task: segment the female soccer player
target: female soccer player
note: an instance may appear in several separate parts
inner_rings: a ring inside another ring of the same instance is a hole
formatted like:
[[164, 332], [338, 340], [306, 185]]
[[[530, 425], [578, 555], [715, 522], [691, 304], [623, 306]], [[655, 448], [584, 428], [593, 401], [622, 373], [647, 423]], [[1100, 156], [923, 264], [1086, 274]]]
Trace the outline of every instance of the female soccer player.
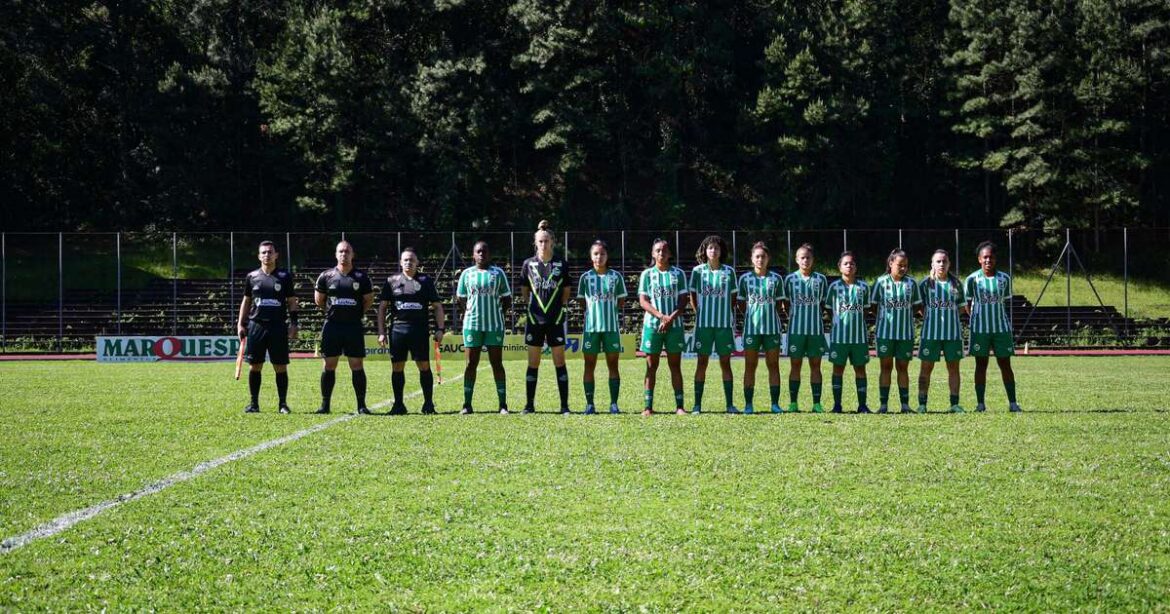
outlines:
[[902, 413], [911, 413], [908, 368], [913, 353], [914, 329], [914, 310], [922, 304], [917, 283], [907, 275], [908, 257], [902, 249], [894, 249], [887, 258], [886, 274], [878, 278], [872, 287], [873, 303], [878, 307], [876, 334], [876, 349], [880, 364], [879, 388], [880, 402], [879, 413], [887, 413], [892, 372], [896, 366], [901, 409]]
[[965, 309], [962, 288], [958, 279], [950, 273], [949, 253], [939, 248], [932, 255], [930, 275], [921, 282], [919, 289], [924, 305], [924, 315], [919, 352], [922, 363], [919, 378], [918, 413], [926, 413], [931, 373], [936, 362], [941, 358], [946, 360], [950, 398], [950, 412], [959, 414], [964, 410], [959, 404], [960, 379], [959, 362], [962, 357], [962, 343], [960, 311]]
[[668, 241], [659, 237], [652, 242], [652, 254], [654, 265], [641, 272], [639, 283], [639, 304], [645, 312], [642, 333], [641, 348], [648, 360], [644, 386], [645, 416], [653, 415], [653, 398], [660, 353], [665, 346], [675, 400], [676, 414], [685, 414], [681, 370], [681, 356], [685, 343], [682, 323], [679, 319], [684, 309], [684, 299], [688, 289], [685, 273], [679, 268], [670, 265], [671, 251]]
[[829, 358], [833, 366], [832, 375], [832, 388], [834, 400], [832, 412], [842, 413], [841, 399], [843, 384], [843, 375], [846, 363], [853, 364], [858, 404], [857, 413], [870, 413], [867, 403], [867, 382], [866, 365], [869, 361], [866, 314], [871, 302], [868, 283], [856, 277], [857, 267], [852, 251], [844, 251], [839, 258], [838, 267], [842, 277], [829, 286], [826, 304], [832, 311]]
[[582, 349], [584, 360], [584, 390], [586, 401], [585, 415], [596, 413], [594, 402], [595, 380], [594, 376], [598, 354], [604, 352], [609, 376], [610, 414], [620, 413], [617, 401], [620, 389], [619, 361], [621, 350], [619, 331], [619, 313], [627, 293], [625, 282], [621, 273], [608, 267], [608, 246], [603, 240], [595, 240], [590, 249], [592, 268], [579, 278], [577, 297], [584, 302], [584, 329]]
[[733, 295], [737, 292], [735, 271], [732, 267], [720, 262], [728, 253], [725, 241], [719, 235], [711, 235], [703, 239], [696, 253], [697, 266], [692, 270], [689, 283], [691, 304], [696, 313], [694, 334], [697, 359], [694, 381], [695, 399], [693, 413], [700, 413], [707, 366], [712, 350], [718, 354], [722, 377], [726, 411], [733, 414], [739, 413], [733, 402], [733, 376], [729, 359], [734, 349], [734, 330]]
[[486, 242], [480, 241], [474, 245], [473, 252], [474, 265], [462, 271], [457, 284], [456, 294], [464, 308], [463, 329], [463, 342], [465, 347], [466, 365], [464, 373], [464, 403], [461, 414], [472, 414], [472, 399], [481, 349], [487, 348], [496, 386], [500, 414], [507, 414], [505, 373], [502, 364], [502, 348], [504, 336], [503, 309], [512, 293], [504, 270], [491, 265], [489, 249]]
[[780, 385], [779, 359], [781, 339], [780, 319], [778, 309], [784, 296], [783, 278], [779, 274], [769, 271], [770, 251], [763, 241], [753, 244], [751, 254], [752, 270], [740, 276], [737, 285], [737, 294], [745, 312], [743, 337], [744, 349], [744, 414], [750, 414], [754, 412], [753, 404], [755, 375], [760, 349], [764, 351], [769, 377], [769, 388], [772, 414], [782, 412], [779, 404]]
[[798, 412], [798, 397], [801, 381], [801, 370], [803, 358], [808, 357], [814, 412], [823, 412], [821, 401], [822, 385], [821, 360], [827, 348], [823, 332], [822, 305], [827, 295], [828, 283], [826, 276], [813, 271], [814, 261], [813, 247], [806, 243], [797, 248], [796, 259], [799, 270], [786, 276], [784, 284], [784, 291], [789, 319], [788, 337], [787, 341], [791, 367], [789, 385], [791, 400], [789, 412]]
[[566, 332], [563, 306], [569, 299], [568, 268], [564, 261], [553, 254], [555, 240], [547, 220], [541, 220], [534, 236], [535, 255], [526, 259], [521, 267], [524, 283], [521, 289], [521, 301], [528, 306], [525, 321], [525, 339], [528, 349], [528, 366], [526, 374], [526, 402], [522, 412], [529, 414], [535, 411], [534, 405], [539, 369], [543, 348], [547, 343], [552, 355], [560, 398], [560, 414], [571, 413], [568, 404], [569, 384], [564, 351]]
[[[387, 277], [382, 286], [379, 301], [377, 322], [378, 342], [383, 348], [389, 345], [392, 368], [391, 378], [394, 402], [389, 414], [398, 415], [407, 413], [403, 400], [405, 381], [405, 366], [408, 352], [416, 364], [424, 399], [421, 414], [436, 414], [433, 402], [433, 376], [430, 369], [430, 356], [429, 311], [433, 310], [436, 326], [433, 338], [435, 343], [441, 343], [445, 330], [445, 314], [433, 279], [428, 275], [419, 272], [419, 261], [414, 248], [408, 247], [400, 255], [401, 272]], [[386, 334], [387, 318], [390, 322], [390, 334]]]
[[986, 381], [990, 353], [994, 351], [1008, 400], [1010, 412], [1022, 411], [1016, 400], [1014, 373], [1011, 364], [1011, 357], [1014, 353], [1012, 328], [1005, 304], [1012, 296], [1012, 285], [1010, 276], [996, 269], [996, 244], [984, 240], [975, 250], [981, 269], [972, 273], [966, 279], [964, 288], [971, 312], [970, 325], [971, 333], [969, 355], [975, 357], [976, 364], [974, 382], [977, 399], [976, 412], [986, 411], [985, 401]]

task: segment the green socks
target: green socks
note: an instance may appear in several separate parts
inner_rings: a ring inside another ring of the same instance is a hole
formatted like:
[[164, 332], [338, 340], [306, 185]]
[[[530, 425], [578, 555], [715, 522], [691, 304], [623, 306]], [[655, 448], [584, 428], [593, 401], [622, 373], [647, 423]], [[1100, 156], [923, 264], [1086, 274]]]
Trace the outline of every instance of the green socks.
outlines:
[[620, 388], [620, 378], [613, 378], [609, 380], [609, 389], [611, 404], [616, 404], [618, 399]]
[[654, 390], [653, 388], [649, 388], [644, 390], [644, 405], [645, 409], [653, 409]]
[[700, 408], [704, 391], [704, 381], [694, 380], [695, 406]]
[[1009, 403], [1016, 403], [1016, 387], [1014, 381], [1005, 381], [1004, 384], [1005, 390]]
[[769, 389], [771, 400], [772, 405], [779, 405], [780, 399], [780, 385], [770, 385]]
[[823, 383], [811, 383], [812, 393], [814, 405], [821, 402]]
[[725, 397], [726, 405], [727, 407], [731, 407], [733, 404], [733, 381], [727, 380], [723, 382], [723, 389]]
[[746, 405], [751, 405], [753, 401], [754, 397], [754, 387], [744, 387], [744, 397]]
[[792, 380], [790, 379], [788, 383], [791, 401], [793, 403], [798, 403], [798, 398], [801, 381], [797, 380]]
[[983, 405], [985, 401], [986, 384], [976, 384], [974, 385], [977, 401], [978, 404]]
[[863, 407], [867, 405], [867, 379], [863, 378], [859, 378], [855, 380], [856, 392], [859, 406]]
[[583, 384], [584, 389], [584, 393], [587, 405], [594, 405], [595, 381], [585, 381]]
[[879, 386], [879, 397], [880, 403], [884, 406], [888, 404], [890, 393], [890, 386]]
[[[834, 403], [835, 406], [840, 406], [843, 386], [843, 377], [838, 375], [832, 375], [831, 380], [831, 384]], [[814, 399], [816, 395], [816, 386], [814, 383]]]
[[501, 379], [496, 381], [496, 390], [500, 408], [506, 407], [506, 380]]

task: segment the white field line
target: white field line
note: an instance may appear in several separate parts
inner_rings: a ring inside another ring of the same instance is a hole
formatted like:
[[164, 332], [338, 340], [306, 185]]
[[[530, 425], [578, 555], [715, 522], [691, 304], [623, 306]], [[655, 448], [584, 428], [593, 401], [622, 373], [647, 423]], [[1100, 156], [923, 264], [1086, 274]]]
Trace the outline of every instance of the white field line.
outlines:
[[[180, 483], [193, 479], [219, 466], [245, 458], [260, 452], [292, 442], [330, 427], [357, 418], [358, 414], [347, 414], [291, 434], [243, 449], [213, 460], [201, 462], [189, 470], [181, 471], [149, 484], [140, 489], [91, 506], [62, 515], [25, 533], [4, 539], [0, 544], [0, 555], [9, 553], [36, 540], [54, 536], [81, 522], [92, 518], [119, 505], [154, 494]], [[370, 409], [377, 409], [392, 404], [391, 399], [372, 405]], [[412, 398], [422, 393], [419, 389], [403, 397]], [[452, 382], [462, 379], [463, 374], [445, 380]]]

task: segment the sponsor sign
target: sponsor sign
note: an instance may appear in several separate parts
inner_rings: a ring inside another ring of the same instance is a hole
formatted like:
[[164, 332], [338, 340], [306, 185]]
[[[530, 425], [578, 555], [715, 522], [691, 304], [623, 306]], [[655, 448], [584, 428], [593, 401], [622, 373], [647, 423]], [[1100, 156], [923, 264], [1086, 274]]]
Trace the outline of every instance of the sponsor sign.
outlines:
[[240, 340], [233, 336], [97, 336], [96, 341], [96, 356], [98, 362], [136, 362], [181, 361], [234, 360], [240, 345]]

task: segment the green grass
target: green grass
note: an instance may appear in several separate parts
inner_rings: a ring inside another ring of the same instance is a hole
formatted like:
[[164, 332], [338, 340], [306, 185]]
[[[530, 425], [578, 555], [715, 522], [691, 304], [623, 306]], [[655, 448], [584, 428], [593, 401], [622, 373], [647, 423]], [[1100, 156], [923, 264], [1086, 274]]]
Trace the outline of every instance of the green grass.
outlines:
[[[361, 417], [233, 463], [0, 557], [0, 609], [409, 609], [413, 610], [948, 609], [960, 608], [1166, 610], [1170, 577], [1170, 421], [1163, 381], [1170, 358], [1020, 358], [1015, 361], [1025, 415], [1007, 415], [993, 366], [989, 414], [859, 415], [638, 416], [641, 364], [623, 363], [623, 416], [512, 415]], [[69, 511], [95, 504], [193, 465], [333, 418], [306, 414], [316, 407], [316, 361], [297, 361], [292, 367], [294, 416], [275, 415], [271, 372], [266, 372], [264, 414], [242, 415], [247, 385], [229, 380], [230, 364], [101, 365], [94, 363], [0, 363], [5, 392], [0, 408], [0, 537], [15, 535]], [[388, 364], [370, 363], [371, 401], [389, 397]], [[507, 363], [512, 407], [523, 405], [523, 364]], [[461, 381], [437, 387], [440, 410], [455, 410], [461, 399]], [[477, 407], [494, 408], [489, 372], [479, 374]], [[338, 410], [352, 407], [347, 374], [342, 367], [335, 396]], [[543, 366], [540, 399], [556, 399], [550, 366]], [[570, 362], [575, 407], [580, 408], [580, 362]], [[934, 407], [944, 405], [942, 369], [934, 379]], [[972, 405], [969, 361], [964, 361], [964, 403]], [[667, 405], [667, 373], [660, 372], [659, 406]], [[704, 396], [713, 407], [722, 395], [715, 384]], [[684, 362], [689, 405], [693, 362]], [[449, 381], [459, 364], [444, 364]], [[411, 369], [407, 390], [418, 389]]]
[[[1083, 275], [1074, 270], [1071, 282], [1071, 303], [1075, 306], [1097, 306], [1099, 301], [1093, 292], [1094, 287], [1103, 304], [1114, 307], [1122, 313], [1126, 298], [1124, 279], [1118, 276], [1093, 274], [1091, 287]], [[1129, 314], [1132, 319], [1170, 318], [1170, 286], [1150, 280], [1130, 279], [1128, 291]], [[1022, 294], [1035, 304], [1049, 274], [1048, 270], [1019, 272], [1014, 280], [1014, 289], [1017, 294]], [[1070, 288], [1063, 270], [1057, 271], [1038, 305], [1047, 306], [1066, 306]]]

